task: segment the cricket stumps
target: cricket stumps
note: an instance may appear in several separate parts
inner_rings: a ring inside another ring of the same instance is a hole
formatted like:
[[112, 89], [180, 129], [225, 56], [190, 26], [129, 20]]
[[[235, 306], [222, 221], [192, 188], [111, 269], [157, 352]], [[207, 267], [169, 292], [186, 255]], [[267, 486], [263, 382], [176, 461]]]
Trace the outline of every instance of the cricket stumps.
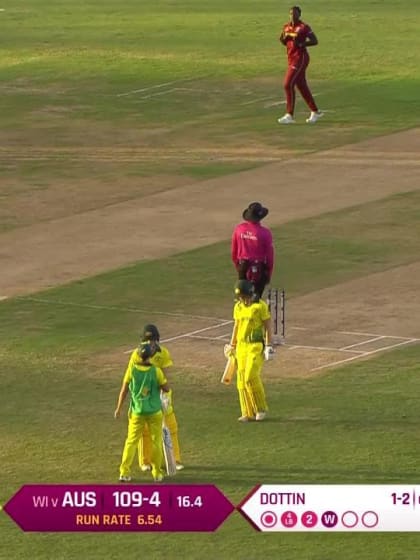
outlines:
[[267, 295], [267, 303], [271, 314], [273, 327], [273, 345], [282, 345], [285, 341], [285, 317], [286, 305], [285, 290], [277, 288], [269, 288]]

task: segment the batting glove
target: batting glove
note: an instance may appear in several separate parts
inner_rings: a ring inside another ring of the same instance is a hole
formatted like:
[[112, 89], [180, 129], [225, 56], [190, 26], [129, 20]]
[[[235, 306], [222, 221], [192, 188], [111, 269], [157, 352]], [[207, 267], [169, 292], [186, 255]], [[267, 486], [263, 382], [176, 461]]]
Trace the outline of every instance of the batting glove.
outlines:
[[169, 408], [171, 403], [171, 399], [169, 394], [170, 393], [161, 391], [161, 396], [160, 394], [162, 409], [165, 414], [167, 412]]
[[235, 348], [233, 345], [229, 344], [225, 344], [224, 347], [224, 355], [226, 359], [230, 358], [233, 354], [234, 355]]
[[272, 360], [274, 357], [274, 350], [272, 346], [269, 345], [264, 348], [264, 357], [266, 361]]

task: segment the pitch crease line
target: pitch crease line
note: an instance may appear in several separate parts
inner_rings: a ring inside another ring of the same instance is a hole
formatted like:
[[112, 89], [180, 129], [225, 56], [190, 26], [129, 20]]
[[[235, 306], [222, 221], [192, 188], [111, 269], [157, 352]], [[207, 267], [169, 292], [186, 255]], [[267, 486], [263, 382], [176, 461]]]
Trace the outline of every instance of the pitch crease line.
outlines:
[[[268, 96], [260, 98], [259, 98], [244, 102], [239, 105], [243, 106], [250, 105], [250, 104], [257, 103], [260, 101], [267, 101], [275, 99], [273, 96]], [[283, 101], [283, 105], [285, 102], [286, 101]]]
[[330, 367], [341, 364], [358, 359], [383, 351], [389, 350], [400, 346], [409, 344], [417, 341], [417, 339], [408, 339], [408, 340], [388, 346], [383, 347], [370, 351], [338, 361], [329, 363], [322, 366], [319, 366], [310, 370], [311, 371], [318, 371]]
[[[298, 349], [305, 349], [327, 351], [331, 351], [340, 352], [342, 351], [338, 348], [325, 347], [300, 345], [290, 345], [287, 343], [279, 345], [285, 347], [289, 350]], [[229, 337], [230, 337], [230, 334], [225, 334], [218, 337], [207, 336], [193, 335], [188, 336], [191, 338], [203, 340], [214, 341], [219, 341]], [[356, 354], [355, 358], [367, 354], [363, 351], [351, 350], [347, 350], [342, 353], [347, 353]], [[210, 328], [215, 328], [214, 326]]]
[[388, 337], [381, 335], [365, 341], [362, 341], [358, 343], [354, 343], [354, 344], [339, 348], [343, 351], [354, 347], [363, 345], [371, 343], [375, 341], [383, 339]]
[[[116, 311], [120, 311], [136, 313], [141, 313], [153, 315], [159, 315], [202, 320], [223, 322], [227, 320], [221, 318], [174, 312], [168, 312], [139, 308], [129, 308], [114, 306], [106, 306], [90, 304], [80, 304], [73, 302], [69, 302], [58, 300], [50, 300], [42, 298], [36, 298], [24, 296], [17, 296], [16, 299], [32, 301], [40, 303], [51, 304], [91, 309]], [[217, 328], [220, 325], [214, 325], [213, 328]]]
[[356, 331], [333, 331], [331, 332], [335, 332], [339, 334], [344, 334], [360, 336], [370, 336], [372, 337], [383, 336], [387, 338], [391, 338], [407, 340], [419, 340], [420, 342], [420, 339], [411, 337], [407, 337], [392, 335], [380, 335], [377, 333], [360, 332]]
[[218, 325], [214, 325], [200, 329], [196, 330], [169, 338], [166, 339], [162, 341], [166, 343], [169, 342], [183, 338], [187, 338], [187, 337], [202, 333], [203, 332], [231, 324], [234, 322], [230, 320], [222, 323]]
[[143, 100], [147, 100], [154, 97], [165, 95], [175, 92], [179, 88], [172, 88], [167, 90], [151, 93], [149, 94], [141, 97], [138, 99]]
[[309, 349], [325, 351], [345, 352], [350, 353], [357, 354], [361, 354], [365, 353], [363, 351], [353, 350], [347, 350], [343, 348], [325, 347], [321, 346], [299, 345], [292, 345], [290, 346], [286, 343], [282, 345], [287, 347], [291, 350], [296, 349]]
[[184, 83], [195, 81], [201, 78], [185, 78], [187, 79], [182, 79], [163, 83], [150, 86], [143, 88], [122, 93], [116, 94], [116, 97], [121, 97], [130, 95], [147, 91], [164, 87], [175, 84]]
[[225, 339], [225, 340], [229, 340], [229, 339], [231, 335], [230, 334], [226, 334], [218, 337], [210, 337], [198, 335], [191, 335], [190, 338], [203, 340], [218, 341]]
[[[221, 324], [209, 326], [204, 328], [192, 331], [162, 340], [161, 342], [164, 343], [170, 342], [184, 338], [193, 337], [196, 335], [206, 331], [224, 326], [234, 323], [230, 319], [229, 321], [225, 321]], [[124, 351], [124, 354], [132, 353], [134, 349]]]

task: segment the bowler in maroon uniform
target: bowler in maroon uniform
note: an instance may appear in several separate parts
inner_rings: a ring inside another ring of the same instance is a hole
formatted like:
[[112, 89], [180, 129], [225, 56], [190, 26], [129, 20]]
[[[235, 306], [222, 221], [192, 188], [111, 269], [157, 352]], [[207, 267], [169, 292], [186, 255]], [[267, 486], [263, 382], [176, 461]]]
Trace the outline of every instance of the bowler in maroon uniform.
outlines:
[[306, 120], [307, 123], [314, 124], [323, 114], [318, 108], [313, 97], [306, 80], [306, 70], [310, 60], [307, 48], [318, 44], [318, 40], [310, 26], [300, 19], [301, 14], [301, 10], [299, 6], [293, 6], [290, 10], [290, 21], [284, 25], [279, 39], [282, 44], [286, 46], [288, 61], [288, 67], [284, 81], [284, 87], [286, 95], [286, 103], [287, 111], [285, 115], [277, 120], [279, 124], [292, 124], [295, 122], [294, 117], [295, 103], [296, 99], [295, 92], [295, 88], [297, 88], [311, 111], [310, 115]]

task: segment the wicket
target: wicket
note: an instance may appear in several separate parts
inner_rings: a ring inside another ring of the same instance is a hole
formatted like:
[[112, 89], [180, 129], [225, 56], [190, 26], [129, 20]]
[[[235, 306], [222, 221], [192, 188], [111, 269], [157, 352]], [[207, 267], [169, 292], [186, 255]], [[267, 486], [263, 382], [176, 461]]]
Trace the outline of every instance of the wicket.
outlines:
[[285, 302], [286, 302], [284, 289], [274, 288], [269, 288], [267, 296], [267, 303], [272, 317], [273, 325], [273, 340], [274, 344], [281, 344], [285, 337]]

